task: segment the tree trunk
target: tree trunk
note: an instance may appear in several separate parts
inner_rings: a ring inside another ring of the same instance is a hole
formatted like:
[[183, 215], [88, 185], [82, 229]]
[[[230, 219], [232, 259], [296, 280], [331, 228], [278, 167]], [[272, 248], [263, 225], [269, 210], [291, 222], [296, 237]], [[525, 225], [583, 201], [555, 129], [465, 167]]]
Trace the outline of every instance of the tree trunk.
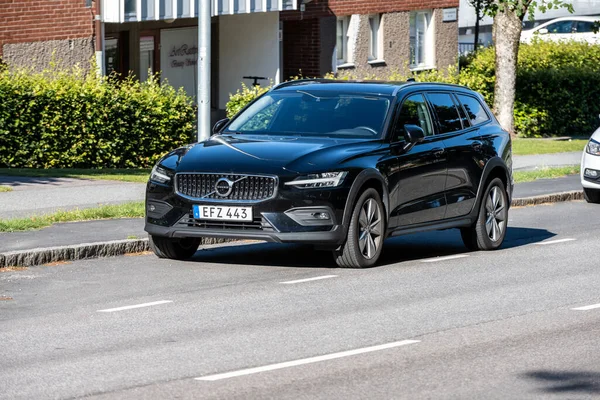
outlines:
[[514, 134], [514, 106], [516, 86], [516, 75], [517, 67], [518, 49], [522, 27], [522, 21], [513, 10], [507, 9], [498, 12], [494, 19], [493, 30], [494, 41], [496, 50], [495, 70], [496, 76], [494, 95], [494, 110], [500, 125], [512, 135]]

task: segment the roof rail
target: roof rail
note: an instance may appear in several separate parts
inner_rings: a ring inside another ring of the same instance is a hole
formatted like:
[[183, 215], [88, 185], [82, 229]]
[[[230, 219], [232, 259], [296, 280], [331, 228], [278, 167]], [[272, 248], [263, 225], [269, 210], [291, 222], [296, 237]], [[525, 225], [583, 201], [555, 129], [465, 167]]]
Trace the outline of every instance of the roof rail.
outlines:
[[271, 90], [276, 90], [285, 87], [289, 86], [306, 84], [313, 83], [320, 83], [339, 82], [339, 80], [330, 79], [324, 78], [302, 78], [304, 79], [300, 79], [283, 82], [272, 87]]

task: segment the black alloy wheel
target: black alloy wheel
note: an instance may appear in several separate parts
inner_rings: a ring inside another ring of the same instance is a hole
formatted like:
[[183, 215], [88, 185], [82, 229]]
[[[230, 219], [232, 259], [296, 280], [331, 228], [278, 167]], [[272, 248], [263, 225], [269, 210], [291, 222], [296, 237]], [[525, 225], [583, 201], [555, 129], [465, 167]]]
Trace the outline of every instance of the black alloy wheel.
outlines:
[[466, 228], [461, 228], [461, 236], [466, 247], [471, 250], [494, 250], [501, 246], [504, 240], [507, 229], [509, 204], [505, 186], [501, 179], [495, 177], [488, 185], [482, 198], [478, 216], [476, 223], [472, 227]]
[[362, 193], [355, 205], [350, 222], [347, 239], [340, 251], [334, 252], [334, 257], [339, 267], [346, 268], [366, 268], [375, 265], [382, 251], [386, 225], [384, 207], [379, 194], [375, 189], [369, 188]]

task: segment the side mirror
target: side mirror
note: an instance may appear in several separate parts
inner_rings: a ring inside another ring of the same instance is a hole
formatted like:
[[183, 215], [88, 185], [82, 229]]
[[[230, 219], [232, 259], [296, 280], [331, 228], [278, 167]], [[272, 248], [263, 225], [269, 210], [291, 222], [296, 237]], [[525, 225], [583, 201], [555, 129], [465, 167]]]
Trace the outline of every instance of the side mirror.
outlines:
[[409, 124], [405, 124], [404, 127], [406, 141], [409, 143], [414, 144], [422, 142], [425, 137], [425, 134], [422, 128], [416, 125]]
[[213, 136], [215, 134], [221, 133], [220, 132], [223, 128], [230, 120], [229, 118], [227, 118], [217, 121], [213, 127], [212, 132]]
[[538, 30], [537, 33], [543, 35], [548, 34], [548, 32], [549, 32], [547, 28], [542, 28]]

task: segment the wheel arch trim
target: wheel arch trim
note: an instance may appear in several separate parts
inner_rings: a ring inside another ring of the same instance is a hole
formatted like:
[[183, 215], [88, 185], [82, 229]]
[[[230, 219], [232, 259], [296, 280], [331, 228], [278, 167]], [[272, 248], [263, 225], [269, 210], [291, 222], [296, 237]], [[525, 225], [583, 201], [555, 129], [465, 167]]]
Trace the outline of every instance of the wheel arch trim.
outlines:
[[379, 183], [382, 189], [382, 202], [383, 202], [386, 219], [386, 227], [389, 219], [390, 202], [389, 199], [389, 191], [387, 185], [386, 180], [380, 172], [373, 168], [369, 168], [362, 171], [357, 175], [353, 182], [345, 204], [342, 223], [345, 231], [347, 232], [352, 214], [354, 204], [362, 192], [361, 190], [368, 181], [375, 180]]

